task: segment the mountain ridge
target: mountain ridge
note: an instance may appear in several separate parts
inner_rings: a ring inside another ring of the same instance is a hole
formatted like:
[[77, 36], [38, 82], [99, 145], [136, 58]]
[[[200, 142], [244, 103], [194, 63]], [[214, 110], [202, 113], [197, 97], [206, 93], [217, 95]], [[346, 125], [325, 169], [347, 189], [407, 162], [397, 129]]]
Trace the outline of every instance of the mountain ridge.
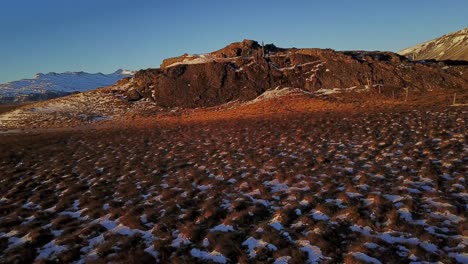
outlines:
[[442, 36], [416, 45], [402, 50], [398, 52], [401, 55], [408, 56], [416, 60], [461, 60], [468, 61], [468, 28], [464, 28], [464, 29], [446, 34]]
[[69, 71], [61, 73], [52, 72], [46, 73], [38, 73], [32, 78], [8, 82], [0, 85], [0, 102], [11, 102], [34, 101], [48, 99], [63, 96], [75, 92], [82, 92], [111, 85], [123, 78], [131, 76], [135, 73], [124, 69], [120, 69], [110, 74], [96, 73], [88, 73], [83, 71], [73, 72]]

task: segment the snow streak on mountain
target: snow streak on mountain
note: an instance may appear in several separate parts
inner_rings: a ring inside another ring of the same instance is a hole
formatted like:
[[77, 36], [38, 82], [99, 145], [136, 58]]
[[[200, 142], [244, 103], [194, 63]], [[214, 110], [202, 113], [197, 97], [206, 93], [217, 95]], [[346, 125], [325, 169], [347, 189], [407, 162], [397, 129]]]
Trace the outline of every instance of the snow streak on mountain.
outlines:
[[430, 59], [441, 60], [464, 60], [468, 61], [468, 28], [455, 32], [444, 35], [438, 38], [403, 50], [398, 53], [404, 55], [410, 56], [417, 60], [426, 60]]
[[31, 79], [24, 79], [17, 81], [9, 82], [4, 84], [0, 84], [0, 101], [6, 102], [17, 101], [40, 100], [66, 95], [73, 92], [82, 92], [110, 85], [123, 78], [134, 75], [132, 71], [120, 69], [113, 73], [107, 74], [98, 73], [94, 74], [83, 72], [75, 72], [55, 73], [53, 72], [45, 74], [40, 73]]

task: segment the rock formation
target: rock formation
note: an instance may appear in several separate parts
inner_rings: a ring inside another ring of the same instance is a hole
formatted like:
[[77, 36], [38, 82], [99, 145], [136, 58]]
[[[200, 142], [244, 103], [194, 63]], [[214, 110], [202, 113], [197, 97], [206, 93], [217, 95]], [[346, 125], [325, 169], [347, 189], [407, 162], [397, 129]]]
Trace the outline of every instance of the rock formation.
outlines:
[[222, 49], [211, 53], [199, 55], [184, 55], [164, 61], [159, 69], [150, 69], [138, 71], [132, 78], [127, 78], [119, 82], [116, 87], [124, 87], [129, 100], [149, 99], [164, 107], [185, 107], [189, 108], [214, 106], [236, 100], [251, 100], [267, 90], [279, 87], [295, 87], [311, 92], [325, 89], [344, 88], [358, 88], [364, 91], [378, 90], [384, 94], [402, 93], [406, 88], [421, 92], [438, 89], [464, 89], [468, 88], [467, 63], [450, 64], [431, 62], [413, 62], [402, 56], [394, 53], [357, 51], [339, 52], [329, 49], [281, 49], [271, 44], [263, 46], [253, 40], [245, 40], [238, 43], [233, 43]]

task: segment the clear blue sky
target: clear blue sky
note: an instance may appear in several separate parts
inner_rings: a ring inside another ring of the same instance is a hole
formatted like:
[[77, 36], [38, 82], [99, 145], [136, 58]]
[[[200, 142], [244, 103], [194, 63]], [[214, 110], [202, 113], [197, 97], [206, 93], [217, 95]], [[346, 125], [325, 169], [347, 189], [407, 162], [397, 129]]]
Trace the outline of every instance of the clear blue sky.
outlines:
[[164, 58], [185, 53], [201, 53], [219, 49], [230, 43], [247, 38], [275, 44], [282, 47], [315, 47], [342, 50], [356, 49], [397, 51], [406, 47], [468, 26], [468, 0], [402, 0], [382, 1], [378, 0], [272, 1], [173, 0], [169, 1], [147, 0], [3, 0], [0, 6], [0, 83], [32, 76], [36, 73], [79, 71], [110, 73], [119, 68], [137, 69], [158, 67]]

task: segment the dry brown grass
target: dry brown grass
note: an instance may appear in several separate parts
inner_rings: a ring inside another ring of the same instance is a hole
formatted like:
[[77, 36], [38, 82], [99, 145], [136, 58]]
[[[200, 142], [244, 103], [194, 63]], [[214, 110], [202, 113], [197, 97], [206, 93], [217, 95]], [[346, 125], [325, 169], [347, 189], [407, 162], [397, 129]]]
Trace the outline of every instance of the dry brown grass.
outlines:
[[[150, 249], [157, 250], [159, 262], [201, 263], [208, 261], [192, 255], [191, 251], [197, 249], [214, 256], [219, 252], [231, 262], [272, 262], [281, 256], [291, 256], [289, 263], [304, 263], [309, 257], [298, 241], [306, 241], [320, 249], [323, 262], [360, 263], [351, 253], [361, 252], [385, 262], [409, 262], [409, 256], [399, 256], [402, 245], [421, 261], [436, 261], [455, 262], [449, 253], [463, 254], [463, 249], [457, 248], [466, 229], [465, 213], [466, 177], [466, 108], [395, 106], [391, 108], [377, 107], [365, 110], [351, 103], [342, 105], [321, 100], [292, 96], [288, 101], [270, 101], [233, 109], [199, 109], [176, 116], [163, 115], [138, 119], [132, 124], [115, 123], [79, 130], [0, 135], [0, 183], [0, 262], [33, 262], [52, 240], [63, 248], [46, 256], [49, 261], [73, 262], [81, 259], [92, 262], [155, 262]], [[244, 243], [249, 237], [274, 245], [276, 251], [261, 245], [255, 249], [257, 255], [253, 258]], [[376, 243], [380, 249], [370, 249], [363, 244]], [[14, 246], [13, 240], [21, 238], [26, 240]], [[228, 230], [212, 230], [223, 224]], [[437, 247], [437, 254], [429, 252], [432, 247]], [[187, 240], [178, 241], [178, 234]]]

